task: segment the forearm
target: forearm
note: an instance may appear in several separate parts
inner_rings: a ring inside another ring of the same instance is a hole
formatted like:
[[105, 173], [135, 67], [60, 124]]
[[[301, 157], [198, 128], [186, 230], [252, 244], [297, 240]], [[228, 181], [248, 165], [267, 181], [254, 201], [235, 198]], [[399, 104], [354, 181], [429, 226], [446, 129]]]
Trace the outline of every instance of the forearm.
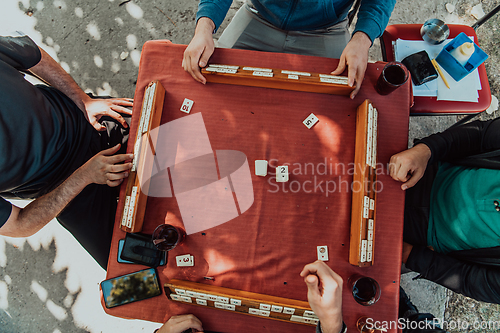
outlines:
[[84, 176], [82, 170], [78, 169], [60, 185], [56, 189], [33, 201], [22, 209], [13, 206], [11, 215], [5, 224], [0, 230], [1, 235], [13, 237], [27, 237], [32, 235], [38, 231], [58, 215], [70, 202], [74, 198], [90, 183]]
[[223, 21], [230, 7], [232, 0], [201, 0], [199, 4], [196, 19], [197, 24], [201, 18], [207, 18], [211, 20], [214, 24], [213, 28], [211, 31], [211, 33], [215, 32], [219, 27]]
[[354, 43], [356, 44], [359, 51], [364, 53], [368, 53], [369, 49], [372, 45], [372, 41], [367, 33], [360, 31], [356, 31], [353, 35], [349, 43]]
[[48, 54], [44, 50], [40, 48], [42, 56], [41, 61], [33, 67], [29, 69], [32, 73], [39, 77], [55, 88], [61, 91], [73, 101], [81, 110], [85, 110], [84, 101], [90, 99], [67, 72]]
[[461, 261], [451, 256], [436, 252], [421, 246], [414, 246], [411, 251], [406, 263], [406, 267], [417, 272], [421, 273], [422, 277], [448, 288], [456, 292], [480, 301], [495, 303], [500, 304], [500, 267], [488, 266]]
[[211, 18], [205, 17], [203, 17], [198, 20], [195, 30], [195, 35], [200, 34], [204, 35], [211, 36], [214, 29], [215, 29], [215, 25]]
[[500, 118], [488, 121], [476, 121], [449, 129], [441, 133], [434, 134], [415, 143], [422, 143], [428, 146], [432, 152], [432, 156], [428, 163], [433, 163], [437, 161], [448, 160], [453, 160], [463, 158], [472, 155], [490, 151], [500, 149]]
[[377, 38], [381, 36], [387, 25], [391, 14], [395, 6], [396, 0], [362, 0], [358, 15], [358, 19], [355, 28], [354, 33], [361, 31], [368, 35], [372, 42]]
[[340, 320], [336, 320], [334, 324], [328, 323], [324, 320], [319, 322], [316, 328], [316, 332], [323, 333], [344, 333], [344, 324], [342, 320], [342, 316], [340, 316]]

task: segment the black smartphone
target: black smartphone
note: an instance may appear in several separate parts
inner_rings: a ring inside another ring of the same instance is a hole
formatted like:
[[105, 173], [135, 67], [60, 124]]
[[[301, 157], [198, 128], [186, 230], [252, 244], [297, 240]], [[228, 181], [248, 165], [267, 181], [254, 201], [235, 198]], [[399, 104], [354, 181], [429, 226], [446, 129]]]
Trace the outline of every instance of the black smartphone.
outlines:
[[100, 284], [103, 296], [106, 308], [110, 308], [129, 303], [157, 296], [162, 294], [156, 270], [151, 268], [103, 281]]
[[[119, 245], [117, 258], [117, 262], [119, 263], [136, 264], [136, 263], [131, 261], [125, 260], [121, 258], [121, 253], [122, 253], [125, 240], [124, 239], [120, 239], [122, 240], [119, 240]], [[159, 266], [162, 266], [166, 264], [167, 251], [162, 256]]]

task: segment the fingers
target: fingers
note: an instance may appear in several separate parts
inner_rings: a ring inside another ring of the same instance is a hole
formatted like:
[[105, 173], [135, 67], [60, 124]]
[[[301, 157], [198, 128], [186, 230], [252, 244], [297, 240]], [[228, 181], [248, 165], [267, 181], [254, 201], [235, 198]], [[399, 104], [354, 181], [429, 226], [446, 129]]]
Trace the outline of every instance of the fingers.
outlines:
[[108, 156], [106, 160], [106, 163], [110, 165], [115, 165], [121, 163], [125, 161], [129, 161], [133, 159], [135, 155], [131, 154], [117, 154], [119, 155]]
[[130, 169], [133, 165], [130, 163], [118, 164], [127, 161], [134, 159], [134, 154], [128, 153], [130, 154], [123, 154], [113, 155], [118, 151], [121, 146], [122, 145], [118, 144], [111, 148], [104, 150], [99, 153], [101, 155], [106, 157], [104, 161], [107, 165], [105, 172], [121, 172]]
[[[117, 186], [121, 184], [125, 178], [129, 177], [129, 171], [132, 167], [132, 163], [126, 163], [122, 164], [107, 165], [105, 172], [106, 184], [111, 187]], [[127, 156], [127, 153], [122, 155], [116, 155], [119, 156]]]
[[345, 58], [343, 54], [342, 53], [341, 59], [340, 57], [339, 63], [336, 69], [332, 72], [330, 73], [333, 75], [338, 75], [342, 73], [345, 69], [346, 67]]
[[192, 76], [195, 80], [203, 84], [207, 83], [205, 78], [201, 73], [199, 64], [201, 63], [201, 57], [203, 54], [202, 52], [201, 54], [189, 57], [189, 61], [188, 66], [189, 66], [188, 71]]
[[402, 154], [403, 153], [398, 153], [400, 154], [393, 155], [390, 160], [389, 167], [389, 174], [393, 179], [397, 181], [406, 182], [409, 178], [409, 177], [408, 173], [412, 171], [410, 168], [408, 163], [403, 160], [405, 159], [401, 156]]
[[[196, 46], [191, 46], [191, 44], [185, 49], [182, 65], [185, 71], [189, 73], [195, 80], [201, 83], [206, 83], [206, 79], [203, 76], [200, 71], [199, 64], [201, 62], [201, 58], [203, 54], [205, 47], [202, 45], [200, 49], [196, 49]], [[190, 43], [196, 43], [193, 37], [193, 41]]]
[[343, 279], [322, 261], [318, 260], [314, 262], [305, 266], [299, 276], [305, 277], [309, 275], [317, 275], [321, 283], [324, 285], [327, 283], [331, 282], [331, 280], [340, 281]]
[[199, 67], [197, 59], [192, 58], [192, 69], [191, 74], [195, 79], [197, 81], [203, 84], [206, 84], [206, 78], [201, 74], [200, 67]]
[[203, 68], [207, 66], [209, 60], [213, 52], [214, 51], [209, 51], [206, 47], [201, 55], [199, 63], [199, 67]]
[[106, 130], [106, 127], [97, 121], [96, 121], [92, 124], [95, 129], [100, 132]]
[[[196, 330], [198, 332], [202, 332], [203, 330], [201, 321], [198, 318], [191, 314], [186, 315], [172, 316], [167, 322], [165, 326], [166, 328], [165, 332], [172, 333], [180, 333], [191, 328]], [[164, 333], [163, 332], [160, 328], [160, 332]]]
[[300, 274], [301, 277], [305, 277], [312, 274], [316, 274], [319, 268], [318, 261], [305, 265], [303, 269]]
[[300, 272], [300, 276], [305, 277], [308, 275], [312, 274], [316, 274], [319, 273], [320, 270], [324, 270], [326, 268], [323, 266], [326, 266], [327, 270], [331, 270], [330, 269], [324, 262], [318, 260], [314, 262], [306, 265], [305, 265], [301, 273]]
[[402, 190], [406, 190], [414, 186], [422, 177], [424, 173], [424, 172], [419, 169], [414, 172], [406, 183], [402, 184], [401, 188]]
[[185, 330], [189, 328], [192, 328], [196, 330], [202, 332], [203, 330], [201, 321], [198, 318], [191, 314], [190, 314], [186, 316], [186, 317], [182, 322], [183, 326], [183, 330]]
[[[196, 59], [192, 59], [191, 55], [187, 54], [187, 49], [185, 53], [184, 52], [184, 57], [182, 62], [182, 66], [186, 72], [188, 72], [193, 78], [195, 80], [198, 82], [203, 83], [203, 76], [199, 77], [200, 74], [201, 76], [201, 73], [198, 75], [197, 71], [199, 71], [199, 69], [197, 69], [198, 65]], [[192, 65], [194, 61], [195, 65]]]
[[123, 181], [123, 179], [118, 179], [120, 180], [110, 181], [112, 180], [107, 180], [106, 183], [109, 187], [115, 187], [120, 185]]
[[125, 178], [127, 178], [129, 174], [128, 170], [130, 170], [132, 166], [132, 163], [127, 163], [125, 164], [108, 166], [111, 168], [118, 168], [116, 169], [120, 171], [113, 171], [109, 170], [105, 173], [106, 183], [108, 186], [112, 187], [117, 186], [121, 184]]
[[349, 64], [348, 67], [348, 84], [351, 88], [354, 84], [354, 83], [356, 80], [357, 67], [356, 67], [353, 65]]
[[131, 168], [131, 164], [124, 170], [126, 171], [118, 172], [108, 172], [107, 175], [107, 179], [111, 181], [119, 180], [127, 177], [128, 176], [128, 172], [125, 170], [129, 170]]
[[[413, 179], [414, 175], [414, 171], [405, 167], [401, 165], [397, 165], [391, 176], [394, 180], [402, 182], [404, 182], [405, 183], [401, 185], [401, 189], [404, 190], [415, 185], [419, 178], [414, 181], [411, 179]], [[412, 180], [409, 187], [407, 182], [409, 181]]]
[[312, 274], [306, 276], [304, 280], [307, 286], [308, 290], [309, 297], [307, 298], [311, 297], [316, 298], [321, 297], [321, 295], [319, 287], [319, 280], [317, 276]]
[[405, 190], [412, 187], [421, 179], [425, 172], [429, 160], [431, 156], [431, 151], [425, 144], [418, 144], [417, 146], [392, 156], [389, 165], [389, 173], [392, 178], [397, 181], [404, 182], [401, 186], [402, 190]]
[[360, 89], [361, 87], [362, 77], [360, 78], [358, 73], [358, 69], [356, 67], [352, 66], [348, 66], [348, 85], [352, 87], [355, 81], [356, 83], [355, 89], [351, 92], [350, 97], [351, 99], [355, 99], [354, 98]]
[[122, 180], [128, 177], [128, 173], [126, 172], [122, 172], [124, 173], [109, 173], [105, 176], [107, 177], [106, 183], [110, 186], [115, 186], [121, 184]]
[[118, 144], [117, 145], [108, 149], [102, 151], [97, 154], [88, 161], [81, 167], [84, 178], [90, 181], [89, 183], [104, 184], [111, 186], [117, 186], [122, 183], [125, 178], [129, 176], [129, 171], [132, 167], [132, 163], [122, 163], [133, 159], [134, 154], [125, 154], [113, 155], [119, 150], [122, 145]]
[[408, 167], [409, 166], [400, 165], [395, 176], [395, 179], [401, 181], [401, 182], [405, 182], [409, 180], [413, 171], [414, 170]]
[[100, 152], [98, 153], [101, 155], [106, 156], [110, 156], [116, 153], [120, 149], [121, 145], [122, 144], [118, 144], [113, 147], [107, 149]]
[[[125, 128], [129, 127], [128, 126], [127, 122], [125, 120], [119, 113], [112, 111], [107, 111], [106, 114], [107, 115], [112, 118], [116, 120]], [[124, 107], [123, 109], [125, 109]]]
[[110, 101], [117, 105], [128, 106], [133, 106], [133, 102], [134, 100], [130, 98], [115, 98], [108, 100]]
[[121, 106], [115, 103], [110, 106], [111, 111], [112, 110], [121, 113], [129, 115], [132, 115], [132, 110], [128, 108]]
[[119, 173], [125, 171], [126, 171], [132, 168], [132, 163], [123, 163], [121, 164], [115, 164], [109, 165], [108, 170], [106, 171], [113, 173]]

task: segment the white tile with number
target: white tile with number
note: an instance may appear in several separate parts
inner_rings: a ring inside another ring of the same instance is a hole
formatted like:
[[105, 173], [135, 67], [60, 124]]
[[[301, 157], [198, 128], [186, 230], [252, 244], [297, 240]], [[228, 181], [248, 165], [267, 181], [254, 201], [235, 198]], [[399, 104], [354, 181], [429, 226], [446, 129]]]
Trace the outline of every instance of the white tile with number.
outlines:
[[185, 98], [183, 103], [180, 109], [180, 111], [184, 112], [189, 114], [193, 106], [194, 102], [195, 101], [190, 100], [186, 98]]
[[288, 167], [289, 166], [279, 166], [277, 167], [276, 176], [276, 181], [279, 182], [286, 182], [289, 180]]
[[176, 256], [176, 263], [178, 267], [187, 267], [194, 266], [194, 258], [192, 255], [188, 254], [186, 255]]
[[312, 112], [303, 122], [304, 125], [309, 129], [313, 127], [319, 120]]

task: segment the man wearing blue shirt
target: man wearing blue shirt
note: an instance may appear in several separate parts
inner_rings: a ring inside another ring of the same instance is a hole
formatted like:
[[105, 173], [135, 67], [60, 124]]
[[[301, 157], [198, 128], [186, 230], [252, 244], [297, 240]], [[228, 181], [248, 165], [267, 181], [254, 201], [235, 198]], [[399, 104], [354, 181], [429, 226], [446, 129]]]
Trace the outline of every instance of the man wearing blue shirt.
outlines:
[[[354, 98], [361, 86], [366, 68], [368, 57], [368, 51], [374, 40], [383, 33], [395, 4], [395, 0], [363, 0], [360, 5], [357, 22], [351, 39], [349, 36], [347, 14], [355, 0], [329, 0], [315, 1], [293, 0], [288, 1], [278, 0], [248, 0], [239, 10], [219, 40], [219, 47], [257, 50], [261, 51], [290, 53], [335, 58], [340, 58], [340, 62], [332, 74], [338, 75], [348, 68], [348, 82], [350, 86], [357, 84], [350, 97]], [[207, 83], [200, 71], [200, 67], [205, 67], [214, 50], [212, 35], [221, 24], [232, 2], [231, 0], [201, 0], [198, 9], [195, 35], [184, 53], [183, 68], [192, 75], [194, 79], [202, 83]]]

